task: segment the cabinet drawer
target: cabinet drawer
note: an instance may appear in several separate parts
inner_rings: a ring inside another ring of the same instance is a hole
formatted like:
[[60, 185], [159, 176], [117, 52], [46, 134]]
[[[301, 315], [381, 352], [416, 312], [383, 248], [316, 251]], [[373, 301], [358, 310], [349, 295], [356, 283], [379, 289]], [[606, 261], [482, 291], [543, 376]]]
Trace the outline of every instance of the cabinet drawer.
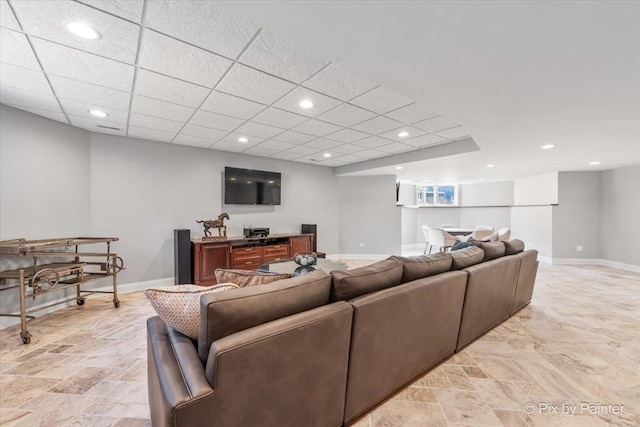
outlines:
[[236, 261], [245, 260], [258, 259], [262, 258], [263, 254], [263, 247], [247, 247], [245, 248], [237, 248], [233, 249], [233, 258], [234, 264]]
[[262, 259], [254, 259], [252, 260], [251, 260], [234, 261], [233, 266], [234, 269], [239, 269], [252, 270], [259, 269], [259, 267], [263, 264], [261, 260]]
[[288, 258], [288, 253], [283, 254], [285, 255], [275, 255], [265, 256], [263, 259], [264, 262], [262, 263], [266, 263], [272, 261], [277, 261], [282, 260]]
[[264, 248], [264, 254], [265, 258], [270, 257], [276, 256], [277, 257], [286, 258], [288, 255], [289, 250], [288, 245], [284, 244], [283, 245], [279, 245], [267, 246]]

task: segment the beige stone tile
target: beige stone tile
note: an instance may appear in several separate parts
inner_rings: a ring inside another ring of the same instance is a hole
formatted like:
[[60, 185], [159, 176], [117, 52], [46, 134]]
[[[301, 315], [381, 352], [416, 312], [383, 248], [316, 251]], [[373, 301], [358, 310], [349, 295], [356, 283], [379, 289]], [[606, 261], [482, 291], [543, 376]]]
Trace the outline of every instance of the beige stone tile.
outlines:
[[52, 388], [51, 392], [55, 393], [76, 394], [84, 394], [102, 380], [113, 372], [113, 369], [97, 368], [83, 368], [81, 371], [62, 381]]
[[461, 366], [443, 366], [443, 370], [444, 370], [452, 385], [454, 389], [469, 390], [475, 390], [475, 388], [465, 373]]
[[487, 375], [479, 368], [475, 366], [462, 366], [462, 368], [467, 377], [472, 378], [487, 378]]
[[29, 425], [48, 426], [59, 426], [71, 421], [76, 417], [83, 414], [87, 407], [93, 403], [97, 398], [71, 394], [53, 393], [44, 393], [37, 398], [20, 408], [34, 411], [29, 417]]
[[416, 387], [411, 386], [394, 395], [392, 399], [399, 400], [403, 400], [419, 402], [430, 403], [438, 403], [437, 399], [432, 389], [428, 388]]
[[412, 384], [412, 386], [421, 387], [428, 387], [449, 388], [453, 387], [450, 380], [446, 374], [442, 366], [438, 366], [421, 378]]
[[4, 408], [0, 408], [0, 425], [4, 426], [17, 425], [23, 422], [31, 413], [31, 411], [25, 410], [12, 409]]
[[530, 400], [522, 391], [515, 382], [509, 381], [486, 379], [475, 378], [471, 380], [482, 396], [483, 400], [493, 409], [510, 410], [518, 411], [523, 409], [525, 404]]
[[480, 393], [472, 391], [439, 389], [434, 389], [436, 395], [444, 413], [447, 419], [451, 423], [462, 423], [482, 425], [497, 426], [501, 425], [500, 421], [489, 407], [483, 400]]
[[476, 364], [472, 357], [464, 349], [462, 352], [454, 354], [443, 363], [445, 365], [457, 365], [476, 366]]
[[504, 427], [527, 427], [528, 424], [517, 411], [512, 411], [500, 410], [494, 409], [493, 411], [496, 416]]
[[379, 407], [371, 413], [371, 426], [398, 427], [422, 427], [426, 426], [439, 427], [447, 427], [447, 422], [439, 405], [435, 404], [412, 402], [397, 400], [390, 400], [384, 405]]
[[[57, 384], [61, 380], [55, 379], [29, 377], [27, 376], [10, 376], [5, 380], [0, 383], [0, 408], [18, 408], [24, 404], [38, 398], [49, 389]], [[30, 411], [33, 408], [25, 408]]]
[[76, 366], [52, 365], [54, 366], [49, 366], [34, 375], [36, 377], [49, 378], [66, 379], [74, 375], [83, 369], [84, 367]]
[[151, 422], [149, 419], [139, 418], [121, 418], [115, 425], [114, 427], [151, 427]]
[[117, 418], [100, 416], [88, 414], [82, 414], [72, 418], [69, 422], [65, 423], [63, 427], [85, 427], [89, 426], [94, 427], [110, 427], [114, 426], [118, 423], [119, 419]]

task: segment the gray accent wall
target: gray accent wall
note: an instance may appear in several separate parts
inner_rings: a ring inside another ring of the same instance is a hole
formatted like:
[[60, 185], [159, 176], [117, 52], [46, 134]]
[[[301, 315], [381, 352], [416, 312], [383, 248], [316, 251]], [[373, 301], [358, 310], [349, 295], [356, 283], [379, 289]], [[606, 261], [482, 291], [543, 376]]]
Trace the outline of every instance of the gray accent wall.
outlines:
[[640, 266], [640, 219], [640, 165], [601, 171], [601, 203], [600, 207], [601, 225], [600, 235], [601, 257], [607, 260]]

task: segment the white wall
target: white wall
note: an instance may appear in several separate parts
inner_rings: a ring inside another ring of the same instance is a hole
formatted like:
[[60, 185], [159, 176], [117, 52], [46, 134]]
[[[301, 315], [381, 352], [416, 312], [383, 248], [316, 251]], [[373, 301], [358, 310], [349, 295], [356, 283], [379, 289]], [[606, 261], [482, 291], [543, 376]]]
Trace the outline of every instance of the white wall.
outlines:
[[514, 181], [500, 181], [498, 182], [464, 184], [460, 185], [460, 205], [472, 207], [483, 206], [510, 206], [514, 204]]
[[492, 226], [496, 231], [501, 228], [511, 227], [511, 207], [483, 207], [477, 208], [465, 207], [460, 209], [460, 227], [473, 229], [477, 226], [483, 225], [488, 226]]
[[398, 204], [409, 206], [417, 206], [416, 193], [416, 186], [412, 184], [406, 183], [400, 183], [399, 191], [398, 196]]
[[601, 221], [601, 257], [607, 260], [640, 266], [640, 207], [640, 165], [609, 170], [601, 172], [601, 203], [600, 207]]
[[552, 241], [553, 241], [552, 206], [524, 206], [522, 207], [513, 207], [511, 211], [511, 227], [512, 229], [511, 238], [516, 238], [524, 241], [527, 249], [537, 249], [540, 256], [551, 258], [553, 255]]
[[549, 205], [558, 203], [558, 173], [548, 174], [516, 179], [514, 182], [514, 205]]
[[418, 236], [416, 232], [416, 228], [418, 227], [417, 220], [418, 213], [419, 209], [413, 208], [401, 207], [401, 243], [403, 247], [407, 245], [415, 245], [418, 241]]
[[339, 253], [344, 254], [400, 254], [401, 244], [401, 208], [396, 206], [396, 198], [395, 175], [378, 175], [376, 176], [357, 176], [351, 177], [345, 176], [339, 177], [339, 204], [340, 216]]

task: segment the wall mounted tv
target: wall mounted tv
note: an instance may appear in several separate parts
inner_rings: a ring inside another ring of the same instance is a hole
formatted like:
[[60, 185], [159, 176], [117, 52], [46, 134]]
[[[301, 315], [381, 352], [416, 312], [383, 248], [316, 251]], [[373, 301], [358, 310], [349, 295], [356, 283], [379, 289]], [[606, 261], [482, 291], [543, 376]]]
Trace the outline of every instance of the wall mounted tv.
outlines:
[[252, 205], [281, 205], [281, 173], [226, 167], [225, 166], [224, 181], [224, 203], [229, 204]]

